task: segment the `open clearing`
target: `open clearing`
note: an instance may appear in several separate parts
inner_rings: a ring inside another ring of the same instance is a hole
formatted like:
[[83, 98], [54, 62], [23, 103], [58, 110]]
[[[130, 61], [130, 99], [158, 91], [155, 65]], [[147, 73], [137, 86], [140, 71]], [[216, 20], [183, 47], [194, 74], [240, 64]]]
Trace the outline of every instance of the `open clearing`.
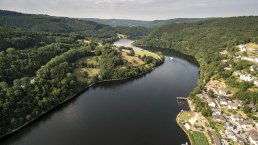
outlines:
[[[91, 77], [97, 75], [100, 71], [100, 69], [98, 68], [78, 68], [74, 70], [74, 73], [77, 79], [78, 80], [82, 82], [84, 82], [88, 80], [88, 77]], [[83, 73], [88, 74], [88, 75], [83, 76]]]
[[135, 66], [137, 66], [145, 64], [143, 60], [142, 60], [136, 56], [128, 56], [126, 51], [123, 50], [122, 54], [123, 58], [124, 59], [131, 63]]
[[150, 56], [151, 56], [156, 59], [161, 59], [159, 55], [155, 53], [149, 51], [143, 50], [137, 50], [136, 52], [135, 50], [135, 55], [138, 56], [138, 55], [143, 56], [143, 55]]
[[195, 116], [193, 112], [182, 112], [179, 117], [179, 119], [187, 122], [188, 121]]
[[248, 48], [254, 49], [258, 49], [258, 45], [254, 43], [248, 43], [244, 45]]

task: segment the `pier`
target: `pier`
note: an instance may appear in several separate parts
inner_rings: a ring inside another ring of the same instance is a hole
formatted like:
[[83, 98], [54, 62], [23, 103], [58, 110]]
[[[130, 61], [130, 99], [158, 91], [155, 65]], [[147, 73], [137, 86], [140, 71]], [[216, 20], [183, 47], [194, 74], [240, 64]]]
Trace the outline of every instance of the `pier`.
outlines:
[[188, 100], [188, 98], [184, 97], [177, 97], [177, 100]]

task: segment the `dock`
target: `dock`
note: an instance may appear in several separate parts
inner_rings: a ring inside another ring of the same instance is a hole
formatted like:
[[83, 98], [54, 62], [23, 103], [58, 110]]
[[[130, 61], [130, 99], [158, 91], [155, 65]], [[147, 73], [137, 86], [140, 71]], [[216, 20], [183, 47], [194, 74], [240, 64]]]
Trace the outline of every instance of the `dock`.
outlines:
[[177, 97], [177, 100], [188, 100], [188, 98], [184, 97]]

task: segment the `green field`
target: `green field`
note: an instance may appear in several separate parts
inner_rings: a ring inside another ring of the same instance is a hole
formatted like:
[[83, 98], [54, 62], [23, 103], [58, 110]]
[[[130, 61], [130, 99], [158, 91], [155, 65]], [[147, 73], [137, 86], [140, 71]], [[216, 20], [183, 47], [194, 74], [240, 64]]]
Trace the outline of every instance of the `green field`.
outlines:
[[187, 122], [188, 121], [193, 117], [194, 117], [194, 113], [192, 112], [183, 112], [179, 115], [179, 119]]
[[202, 132], [200, 132], [194, 131], [192, 134], [195, 144], [196, 145], [209, 145], [209, 144], [206, 137], [205, 136]]

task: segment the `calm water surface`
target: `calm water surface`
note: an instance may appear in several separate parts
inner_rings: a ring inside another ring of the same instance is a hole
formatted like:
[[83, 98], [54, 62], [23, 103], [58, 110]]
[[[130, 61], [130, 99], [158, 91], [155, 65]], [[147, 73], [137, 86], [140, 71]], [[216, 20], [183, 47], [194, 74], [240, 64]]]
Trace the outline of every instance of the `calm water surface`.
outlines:
[[[177, 102], [176, 97], [181, 96], [186, 96], [196, 85], [198, 77], [198, 67], [182, 58], [174, 56], [174, 62], [168, 58], [171, 56], [166, 56], [165, 62], [150, 73], [138, 78], [123, 81], [104, 83], [93, 87], [84, 92], [83, 94], [67, 105], [50, 114], [40, 121], [26, 128], [2, 143], [4, 145], [177, 145], [184, 143], [188, 140], [186, 136], [177, 125], [175, 120], [178, 113], [182, 108]], [[130, 46], [131, 40], [124, 39], [114, 43], [117, 45]]]

